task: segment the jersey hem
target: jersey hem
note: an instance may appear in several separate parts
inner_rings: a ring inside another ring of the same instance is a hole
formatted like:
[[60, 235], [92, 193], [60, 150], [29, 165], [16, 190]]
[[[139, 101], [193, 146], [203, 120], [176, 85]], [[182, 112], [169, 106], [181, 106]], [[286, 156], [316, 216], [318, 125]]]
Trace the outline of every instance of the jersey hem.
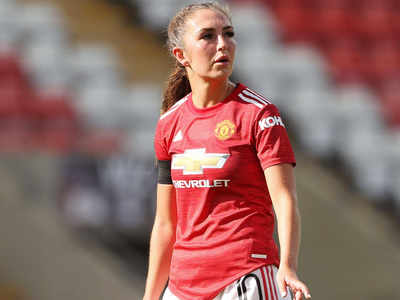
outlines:
[[[279, 265], [275, 262], [267, 263], [263, 262], [250, 269], [243, 272], [237, 274], [234, 279], [233, 279], [229, 281], [221, 288], [217, 291], [204, 298], [195, 298], [198, 300], [214, 300], [216, 296], [217, 296], [228, 286], [243, 276], [252, 272], [264, 266], [273, 265], [277, 267], [279, 267]], [[187, 298], [181, 293], [176, 289], [172, 282], [168, 283], [168, 287], [173, 294], [181, 300], [193, 300], [193, 298]]]

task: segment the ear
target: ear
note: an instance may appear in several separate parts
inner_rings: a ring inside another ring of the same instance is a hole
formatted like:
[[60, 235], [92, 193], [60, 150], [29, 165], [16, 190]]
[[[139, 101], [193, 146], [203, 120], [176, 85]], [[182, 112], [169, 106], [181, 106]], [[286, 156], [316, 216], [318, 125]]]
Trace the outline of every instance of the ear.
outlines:
[[183, 65], [184, 66], [188, 66], [188, 60], [187, 60], [184, 52], [182, 48], [176, 47], [175, 46], [172, 50], [172, 53], [179, 63]]

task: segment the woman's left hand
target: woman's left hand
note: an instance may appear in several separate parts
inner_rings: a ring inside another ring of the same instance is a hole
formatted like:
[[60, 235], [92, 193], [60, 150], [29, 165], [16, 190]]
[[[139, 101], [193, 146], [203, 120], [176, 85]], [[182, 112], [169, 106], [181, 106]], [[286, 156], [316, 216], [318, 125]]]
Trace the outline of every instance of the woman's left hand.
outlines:
[[280, 292], [283, 298], [287, 296], [287, 286], [292, 292], [294, 297], [293, 300], [301, 300], [303, 295], [306, 299], [310, 299], [311, 297], [308, 287], [299, 279], [296, 273], [292, 268], [280, 266], [277, 273], [277, 281]]

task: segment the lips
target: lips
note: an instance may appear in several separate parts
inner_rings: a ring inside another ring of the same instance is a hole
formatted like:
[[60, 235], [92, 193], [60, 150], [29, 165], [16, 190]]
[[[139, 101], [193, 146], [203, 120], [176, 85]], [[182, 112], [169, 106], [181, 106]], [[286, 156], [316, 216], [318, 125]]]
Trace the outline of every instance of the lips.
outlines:
[[218, 63], [228, 63], [229, 61], [229, 57], [224, 55], [225, 56], [221, 56], [214, 60], [216, 61], [213, 62]]

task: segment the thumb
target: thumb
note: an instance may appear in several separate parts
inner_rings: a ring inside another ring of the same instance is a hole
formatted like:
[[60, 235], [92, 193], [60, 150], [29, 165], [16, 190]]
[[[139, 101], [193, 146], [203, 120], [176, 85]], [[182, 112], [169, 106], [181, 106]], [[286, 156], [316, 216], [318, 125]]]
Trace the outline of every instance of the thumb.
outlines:
[[287, 285], [285, 280], [283, 276], [277, 276], [277, 282], [280, 293], [283, 298], [286, 297], [287, 293]]

